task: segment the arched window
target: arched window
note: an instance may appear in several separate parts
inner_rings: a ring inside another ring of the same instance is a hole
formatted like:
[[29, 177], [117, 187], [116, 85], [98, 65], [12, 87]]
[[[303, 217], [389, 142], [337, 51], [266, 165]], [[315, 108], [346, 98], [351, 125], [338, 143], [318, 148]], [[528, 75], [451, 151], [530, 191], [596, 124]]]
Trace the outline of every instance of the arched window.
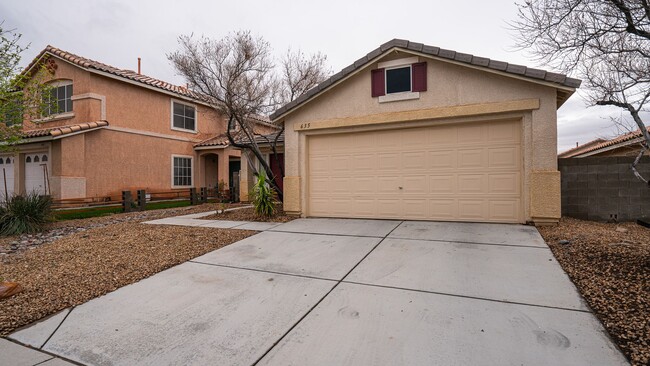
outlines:
[[4, 164], [4, 159], [2, 158], [0, 158], [0, 164]]
[[26, 163], [31, 163], [32, 161], [31, 156], [27, 156], [26, 161]]
[[35, 164], [36, 162], [40, 162], [40, 159], [38, 155], [36, 155], [35, 154], [34, 159]]
[[8, 156], [8, 158], [6, 158], [6, 164], [11, 164], [11, 160]]
[[43, 155], [41, 159], [42, 162], [47, 162], [48, 160], [48, 159], [47, 155]]

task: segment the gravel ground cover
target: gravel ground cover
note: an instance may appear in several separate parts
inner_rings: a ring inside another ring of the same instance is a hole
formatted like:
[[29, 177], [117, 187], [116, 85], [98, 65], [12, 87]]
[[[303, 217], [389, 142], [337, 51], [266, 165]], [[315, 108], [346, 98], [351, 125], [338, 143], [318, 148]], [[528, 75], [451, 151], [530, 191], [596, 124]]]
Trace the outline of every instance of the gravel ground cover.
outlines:
[[[558, 260], [616, 343], [633, 365], [650, 365], [650, 230], [634, 223], [611, 224], [585, 221], [564, 217], [557, 226], [538, 227], [540, 232]], [[569, 244], [560, 244], [564, 240], [568, 240]]]
[[201, 217], [201, 219], [210, 220], [221, 220], [244, 221], [273, 222], [289, 222], [299, 217], [295, 216], [290, 216], [285, 213], [284, 212], [280, 204], [276, 215], [270, 218], [257, 216], [252, 207], [238, 209], [210, 215], [205, 217]]
[[49, 243], [71, 234], [84, 231], [89, 229], [102, 227], [123, 222], [138, 222], [194, 213], [213, 211], [242, 206], [239, 204], [222, 204], [212, 203], [186, 207], [155, 210], [140, 212], [122, 213], [105, 216], [82, 219], [70, 220], [55, 222], [49, 224], [46, 230], [40, 233], [6, 237], [0, 238], [0, 263], [4, 261], [7, 257], [15, 254], [19, 254], [25, 250], [34, 248], [43, 244]]
[[18, 282], [25, 288], [21, 293], [0, 301], [0, 336], [5, 336], [16, 329], [68, 307], [80, 304], [129, 284], [133, 283], [163, 270], [257, 233], [252, 231], [191, 227], [148, 225], [135, 222], [120, 222], [75, 233], [17, 255], [8, 256], [0, 266], [0, 275], [4, 280]]

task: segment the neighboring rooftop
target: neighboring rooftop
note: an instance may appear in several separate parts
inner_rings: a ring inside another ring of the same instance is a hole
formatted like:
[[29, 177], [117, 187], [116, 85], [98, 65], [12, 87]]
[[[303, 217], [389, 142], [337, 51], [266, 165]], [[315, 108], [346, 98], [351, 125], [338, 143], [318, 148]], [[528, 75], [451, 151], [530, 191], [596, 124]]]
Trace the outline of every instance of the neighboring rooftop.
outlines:
[[[558, 158], [568, 158], [588, 156], [604, 151], [641, 142], [644, 139], [640, 129], [632, 132], [624, 134], [609, 140], [601, 139], [597, 139], [558, 154]], [[650, 132], [650, 126], [646, 127]]]
[[88, 132], [92, 130], [103, 128], [110, 124], [106, 121], [96, 121], [92, 122], [88, 122], [65, 126], [40, 129], [29, 130], [22, 133], [22, 137], [26, 139], [41, 137], [58, 137], [78, 132]]
[[[420, 53], [440, 59], [447, 60], [482, 68], [514, 75], [536, 81], [546, 82], [564, 88], [574, 89], [580, 86], [581, 80], [568, 77], [566, 75], [509, 63], [449, 50], [401, 39], [393, 39], [377, 48], [318, 85], [303, 94], [295, 100], [286, 104], [270, 115], [272, 121], [297, 107], [345, 77], [364, 67], [375, 60], [386, 52], [394, 48]], [[558, 106], [562, 104], [572, 93], [562, 96], [558, 92]]]

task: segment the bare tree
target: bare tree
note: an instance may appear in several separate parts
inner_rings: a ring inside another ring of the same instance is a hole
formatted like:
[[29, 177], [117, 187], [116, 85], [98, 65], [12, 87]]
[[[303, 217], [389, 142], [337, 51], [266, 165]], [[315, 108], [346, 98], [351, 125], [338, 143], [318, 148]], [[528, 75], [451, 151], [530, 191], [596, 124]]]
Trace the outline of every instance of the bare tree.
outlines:
[[650, 144], [650, 136], [642, 118], [642, 113], [648, 111], [647, 103], [650, 96], [650, 6], [647, 0], [626, 1], [622, 0], [529, 0], [519, 5], [518, 18], [512, 25], [518, 32], [517, 46], [531, 51], [540, 61], [556, 67], [567, 73], [573, 73], [584, 80], [588, 94], [588, 100], [591, 105], [611, 105], [621, 108], [629, 113], [645, 140], [641, 145], [639, 153], [631, 167], [636, 177], [645, 183], [649, 183], [647, 178], [641, 176], [636, 167], [642, 156], [648, 152]]
[[281, 104], [294, 99], [307, 90], [316, 85], [326, 77], [324, 65], [325, 57], [319, 54], [308, 57], [298, 50], [295, 54], [289, 51], [282, 65], [282, 71], [279, 76], [276, 71], [269, 43], [261, 37], [253, 37], [249, 31], [239, 31], [219, 40], [214, 40], [204, 37], [196, 39], [191, 36], [179, 36], [180, 50], [168, 54], [168, 58], [177, 70], [187, 81], [190, 89], [197, 92], [197, 98], [203, 99], [228, 118], [227, 136], [231, 145], [242, 149], [256, 157], [267, 176], [271, 178], [271, 185], [282, 198], [282, 192], [276, 180], [282, 178], [274, 176], [260, 149], [260, 142], [268, 142], [275, 159], [278, 159], [277, 148], [278, 139], [284, 130], [283, 125], [272, 140], [256, 132], [259, 115], [265, 115]]
[[294, 51], [289, 49], [281, 60], [281, 103], [287, 103], [295, 99], [324, 80], [331, 74], [331, 70], [326, 64], [327, 56], [319, 52], [311, 55], [306, 55], [299, 49]]

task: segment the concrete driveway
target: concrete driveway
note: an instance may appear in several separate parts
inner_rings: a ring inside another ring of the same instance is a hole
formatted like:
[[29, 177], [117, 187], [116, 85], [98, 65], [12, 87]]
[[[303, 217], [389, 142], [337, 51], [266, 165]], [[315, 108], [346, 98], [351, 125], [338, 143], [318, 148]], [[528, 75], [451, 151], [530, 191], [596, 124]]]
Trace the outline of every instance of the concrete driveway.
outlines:
[[534, 227], [515, 225], [362, 220], [300, 219], [271, 229], [168, 270], [67, 311], [12, 335], [16, 340], [81, 363], [97, 365], [512, 365], [623, 365], [627, 364], [558, 264]]

